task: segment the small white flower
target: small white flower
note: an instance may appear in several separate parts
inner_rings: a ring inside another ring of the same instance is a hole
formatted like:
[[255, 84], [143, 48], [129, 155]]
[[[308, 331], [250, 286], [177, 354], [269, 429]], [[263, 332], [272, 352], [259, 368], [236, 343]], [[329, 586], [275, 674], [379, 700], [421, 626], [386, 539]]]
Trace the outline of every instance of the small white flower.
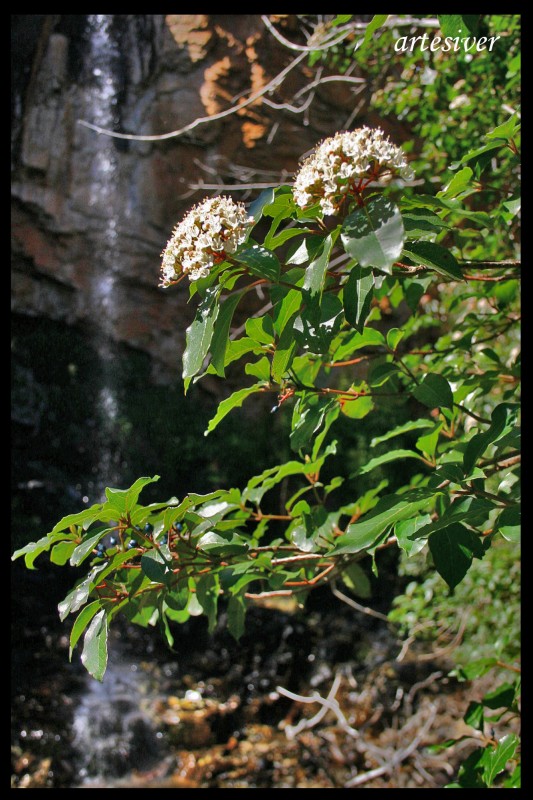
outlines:
[[206, 277], [213, 266], [225, 260], [227, 254], [233, 254], [246, 239], [254, 219], [247, 214], [244, 204], [235, 202], [230, 198], [222, 196], [207, 199], [193, 207], [176, 227], [162, 254], [161, 275], [160, 286], [167, 287], [173, 284], [184, 274], [188, 274], [190, 281]]
[[335, 214], [341, 201], [347, 194], [358, 195], [367, 183], [377, 179], [386, 171], [399, 172], [402, 177], [409, 178], [412, 174], [405, 153], [388, 139], [380, 128], [370, 128], [366, 126], [352, 131], [340, 132], [322, 141], [315, 150], [303, 163], [294, 180], [293, 193], [296, 204], [303, 209], [318, 201], [324, 215]]

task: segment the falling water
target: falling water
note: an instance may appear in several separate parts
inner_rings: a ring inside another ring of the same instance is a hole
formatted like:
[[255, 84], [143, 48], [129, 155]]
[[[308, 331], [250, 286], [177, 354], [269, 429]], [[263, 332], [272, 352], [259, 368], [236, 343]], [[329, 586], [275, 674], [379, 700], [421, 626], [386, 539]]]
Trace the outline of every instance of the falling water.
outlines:
[[136, 664], [121, 657], [117, 649], [113, 647], [104, 682], [91, 681], [74, 711], [72, 728], [73, 746], [78, 755], [77, 763], [78, 779], [81, 785], [87, 787], [124, 776], [134, 771], [149, 770], [161, 757], [162, 734], [156, 730], [150, 716], [150, 709], [154, 702], [154, 698], [150, 691], [148, 678]]
[[[102, 221], [103, 227], [99, 228], [92, 257], [92, 272], [89, 289], [88, 306], [89, 314], [96, 322], [94, 341], [100, 360], [99, 387], [96, 398], [99, 451], [97, 457], [95, 491], [97, 501], [105, 499], [104, 490], [106, 486], [116, 486], [120, 479], [120, 454], [112, 444], [117, 427], [119, 406], [115, 359], [116, 355], [113, 327], [113, 320], [118, 301], [116, 268], [119, 212], [115, 202], [118, 176], [118, 154], [112, 138], [97, 135], [91, 171], [91, 184], [89, 196], [89, 213]], [[119, 55], [117, 46], [111, 34], [112, 15], [89, 15], [88, 20], [89, 42], [88, 64], [91, 71], [91, 83], [88, 93], [88, 118], [102, 127], [113, 128], [117, 110], [118, 85], [116, 65]]]

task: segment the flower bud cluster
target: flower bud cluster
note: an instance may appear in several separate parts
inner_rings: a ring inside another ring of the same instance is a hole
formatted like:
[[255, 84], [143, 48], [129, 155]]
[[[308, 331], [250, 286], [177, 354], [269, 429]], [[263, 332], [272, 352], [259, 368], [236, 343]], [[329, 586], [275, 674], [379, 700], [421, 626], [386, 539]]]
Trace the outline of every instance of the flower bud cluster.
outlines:
[[402, 177], [408, 178], [412, 176], [405, 153], [388, 139], [380, 128], [370, 128], [366, 126], [353, 131], [340, 132], [322, 141], [308, 158], [304, 160], [295, 178], [293, 192], [296, 204], [302, 208], [306, 208], [318, 201], [325, 216], [335, 214], [343, 198], [347, 195], [355, 195], [361, 191], [365, 183], [379, 178], [384, 171], [399, 172]]
[[254, 219], [247, 214], [244, 204], [234, 202], [231, 198], [221, 196], [207, 199], [193, 207], [176, 227], [162, 254], [161, 275], [160, 287], [168, 287], [184, 274], [188, 274], [190, 280], [196, 280], [207, 276], [212, 266], [224, 261], [227, 255], [235, 253], [239, 245], [245, 241]]

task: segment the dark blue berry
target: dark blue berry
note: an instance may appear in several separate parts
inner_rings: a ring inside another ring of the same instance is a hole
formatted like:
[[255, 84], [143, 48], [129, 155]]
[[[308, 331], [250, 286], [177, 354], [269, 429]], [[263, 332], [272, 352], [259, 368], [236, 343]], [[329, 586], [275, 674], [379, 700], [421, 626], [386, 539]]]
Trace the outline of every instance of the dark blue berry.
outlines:
[[144, 527], [144, 532], [147, 534], [151, 534], [153, 531], [153, 525], [148, 522], [147, 522]]
[[136, 547], [137, 547], [138, 543], [135, 540], [131, 539], [128, 544], [128, 549], [132, 549]]
[[117, 544], [117, 538], [114, 536], [110, 536], [109, 541], [109, 545], [112, 546]]

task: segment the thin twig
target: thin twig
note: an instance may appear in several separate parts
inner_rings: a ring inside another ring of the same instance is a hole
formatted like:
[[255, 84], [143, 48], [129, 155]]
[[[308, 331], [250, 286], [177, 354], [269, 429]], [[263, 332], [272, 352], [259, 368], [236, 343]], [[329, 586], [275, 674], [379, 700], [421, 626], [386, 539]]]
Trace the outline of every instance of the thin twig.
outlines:
[[343, 602], [360, 612], [379, 619], [389, 623], [391, 623], [387, 616], [368, 607], [363, 606], [345, 595], [336, 588], [335, 584], [331, 584], [331, 590], [334, 595]]
[[416, 749], [432, 725], [437, 713], [437, 708], [433, 703], [431, 706], [431, 712], [423, 727], [413, 741], [403, 750], [395, 754], [387, 764], [365, 773], [357, 775], [344, 784], [344, 788], [351, 788], [355, 786], [359, 786], [384, 774], [391, 772], [400, 763], [410, 756]]

